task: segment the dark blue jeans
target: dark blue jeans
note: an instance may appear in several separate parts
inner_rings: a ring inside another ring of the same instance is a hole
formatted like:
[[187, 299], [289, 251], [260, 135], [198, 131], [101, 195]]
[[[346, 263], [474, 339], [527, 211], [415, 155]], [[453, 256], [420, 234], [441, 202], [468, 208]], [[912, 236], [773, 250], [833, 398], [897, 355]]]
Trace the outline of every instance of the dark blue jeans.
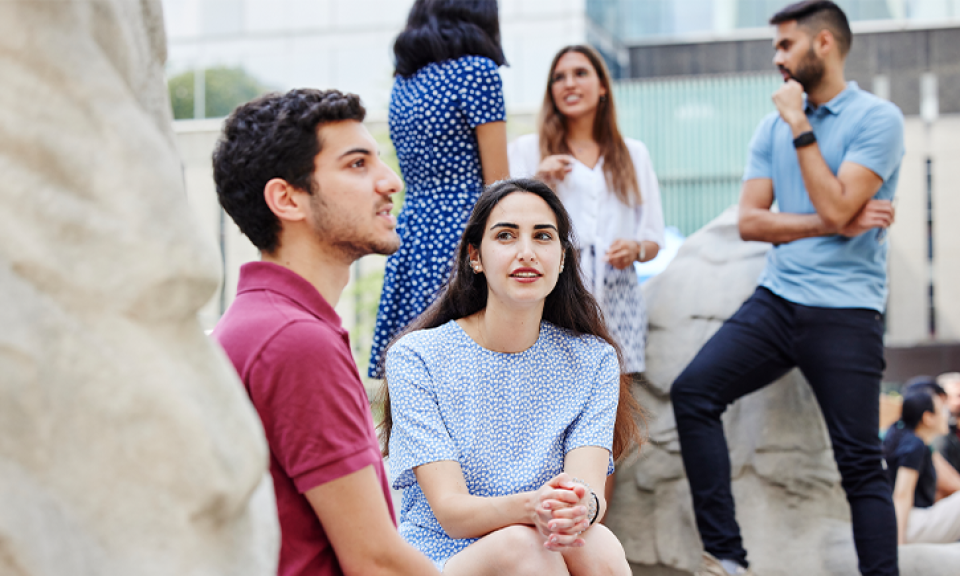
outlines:
[[734, 560], [746, 565], [746, 556], [734, 511], [729, 454], [720, 415], [734, 401], [769, 384], [797, 366], [809, 382], [822, 411], [851, 511], [854, 539], [862, 575], [898, 575], [897, 528], [890, 487], [884, 473], [879, 435], [879, 388], [884, 367], [881, 314], [867, 309], [831, 309], [799, 305], [780, 298], [761, 286], [711, 338], [673, 384], [671, 394], [678, 429], [683, 461], [691, 488], [696, 519], [705, 549], [717, 558]]

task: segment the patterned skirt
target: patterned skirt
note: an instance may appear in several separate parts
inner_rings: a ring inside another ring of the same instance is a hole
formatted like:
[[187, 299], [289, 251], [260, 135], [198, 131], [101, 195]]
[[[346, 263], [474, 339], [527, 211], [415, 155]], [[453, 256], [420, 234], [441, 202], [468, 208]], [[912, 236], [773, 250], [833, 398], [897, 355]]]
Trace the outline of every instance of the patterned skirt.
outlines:
[[[647, 317], [644, 300], [637, 275], [633, 266], [620, 270], [597, 258], [594, 245], [581, 249], [581, 270], [584, 283], [598, 301], [608, 329], [621, 348], [625, 370], [629, 373], [640, 373], [645, 371], [645, 350], [647, 330]], [[602, 276], [602, 282], [597, 282], [597, 275]]]

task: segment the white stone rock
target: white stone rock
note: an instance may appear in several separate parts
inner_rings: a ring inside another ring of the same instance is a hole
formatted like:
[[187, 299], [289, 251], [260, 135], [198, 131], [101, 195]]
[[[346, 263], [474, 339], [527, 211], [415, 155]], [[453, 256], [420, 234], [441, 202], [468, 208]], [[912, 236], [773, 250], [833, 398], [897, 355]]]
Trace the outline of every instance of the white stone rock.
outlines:
[[[669, 386], [726, 318], [730, 317], [755, 288], [769, 244], [741, 241], [737, 229], [737, 212], [734, 206], [687, 240], [668, 269], [643, 286], [650, 320], [647, 360], [649, 387], [641, 392], [641, 400], [650, 413], [650, 444], [638, 461], [620, 470], [630, 481], [620, 479], [608, 523], [624, 541], [636, 574], [655, 573], [691, 574], [698, 566], [701, 548], [679, 449], [675, 422], [669, 399]], [[730, 446], [734, 493], [745, 544], [755, 571], [765, 576], [856, 574], [856, 565], [849, 522], [849, 514], [819, 410], [809, 388], [795, 370], [776, 383], [735, 403], [724, 416], [725, 429]], [[656, 542], [656, 547], [636, 546], [632, 533], [642, 533]], [[641, 515], [621, 505], [621, 499], [646, 512]]]
[[201, 332], [195, 314], [216, 287], [220, 265], [213, 246], [202, 239], [186, 203], [164, 82], [165, 41], [159, 0], [76, 2], [44, 0], [7, 0], [0, 3], [0, 250], [0, 572], [19, 576], [260, 575], [275, 573], [278, 533], [272, 490], [266, 475], [267, 449], [258, 419], [225, 356]]

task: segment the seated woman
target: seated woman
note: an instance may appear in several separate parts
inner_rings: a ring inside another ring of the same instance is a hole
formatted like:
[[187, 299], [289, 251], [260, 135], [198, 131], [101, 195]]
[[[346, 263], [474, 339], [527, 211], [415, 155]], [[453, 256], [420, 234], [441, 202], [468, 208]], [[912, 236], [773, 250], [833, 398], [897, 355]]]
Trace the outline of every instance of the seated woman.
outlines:
[[521, 179], [497, 182], [480, 195], [460, 242], [454, 271], [444, 293], [388, 351], [386, 358], [387, 401], [381, 429], [394, 488], [403, 490], [400, 533], [446, 573], [457, 575], [531, 574], [544, 575], [631, 574], [621, 544], [607, 528], [597, 523], [607, 510], [602, 488], [614, 461], [640, 442], [639, 409], [622, 369], [619, 350], [603, 324], [597, 304], [580, 280], [576, 251], [572, 249], [570, 219], [558, 197], [541, 181]]

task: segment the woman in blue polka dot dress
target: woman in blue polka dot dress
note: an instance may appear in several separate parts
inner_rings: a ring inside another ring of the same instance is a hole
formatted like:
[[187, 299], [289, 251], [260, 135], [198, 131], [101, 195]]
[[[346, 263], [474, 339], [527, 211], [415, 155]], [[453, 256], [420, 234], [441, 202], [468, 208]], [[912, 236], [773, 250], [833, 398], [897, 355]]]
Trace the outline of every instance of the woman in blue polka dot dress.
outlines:
[[418, 0], [411, 9], [406, 28], [395, 41], [396, 73], [389, 111], [389, 127], [407, 189], [397, 228], [403, 243], [398, 251], [388, 258], [369, 364], [369, 376], [382, 378], [382, 354], [388, 343], [432, 302], [451, 269], [451, 258], [466, 221], [483, 185], [507, 177], [509, 170], [506, 152], [505, 110], [498, 67], [506, 63], [501, 48], [496, 0]]
[[639, 442], [636, 401], [631, 395], [629, 378], [621, 369], [618, 350], [600, 318], [599, 307], [580, 279], [577, 251], [572, 250], [570, 217], [553, 191], [541, 181], [518, 179], [495, 183], [482, 194], [466, 226], [446, 291], [386, 353], [385, 416], [379, 430], [387, 449], [392, 486], [403, 491], [399, 533], [447, 574], [493, 575], [502, 574], [631, 574], [622, 547], [612, 532], [599, 523], [606, 508], [602, 487], [614, 461]]

